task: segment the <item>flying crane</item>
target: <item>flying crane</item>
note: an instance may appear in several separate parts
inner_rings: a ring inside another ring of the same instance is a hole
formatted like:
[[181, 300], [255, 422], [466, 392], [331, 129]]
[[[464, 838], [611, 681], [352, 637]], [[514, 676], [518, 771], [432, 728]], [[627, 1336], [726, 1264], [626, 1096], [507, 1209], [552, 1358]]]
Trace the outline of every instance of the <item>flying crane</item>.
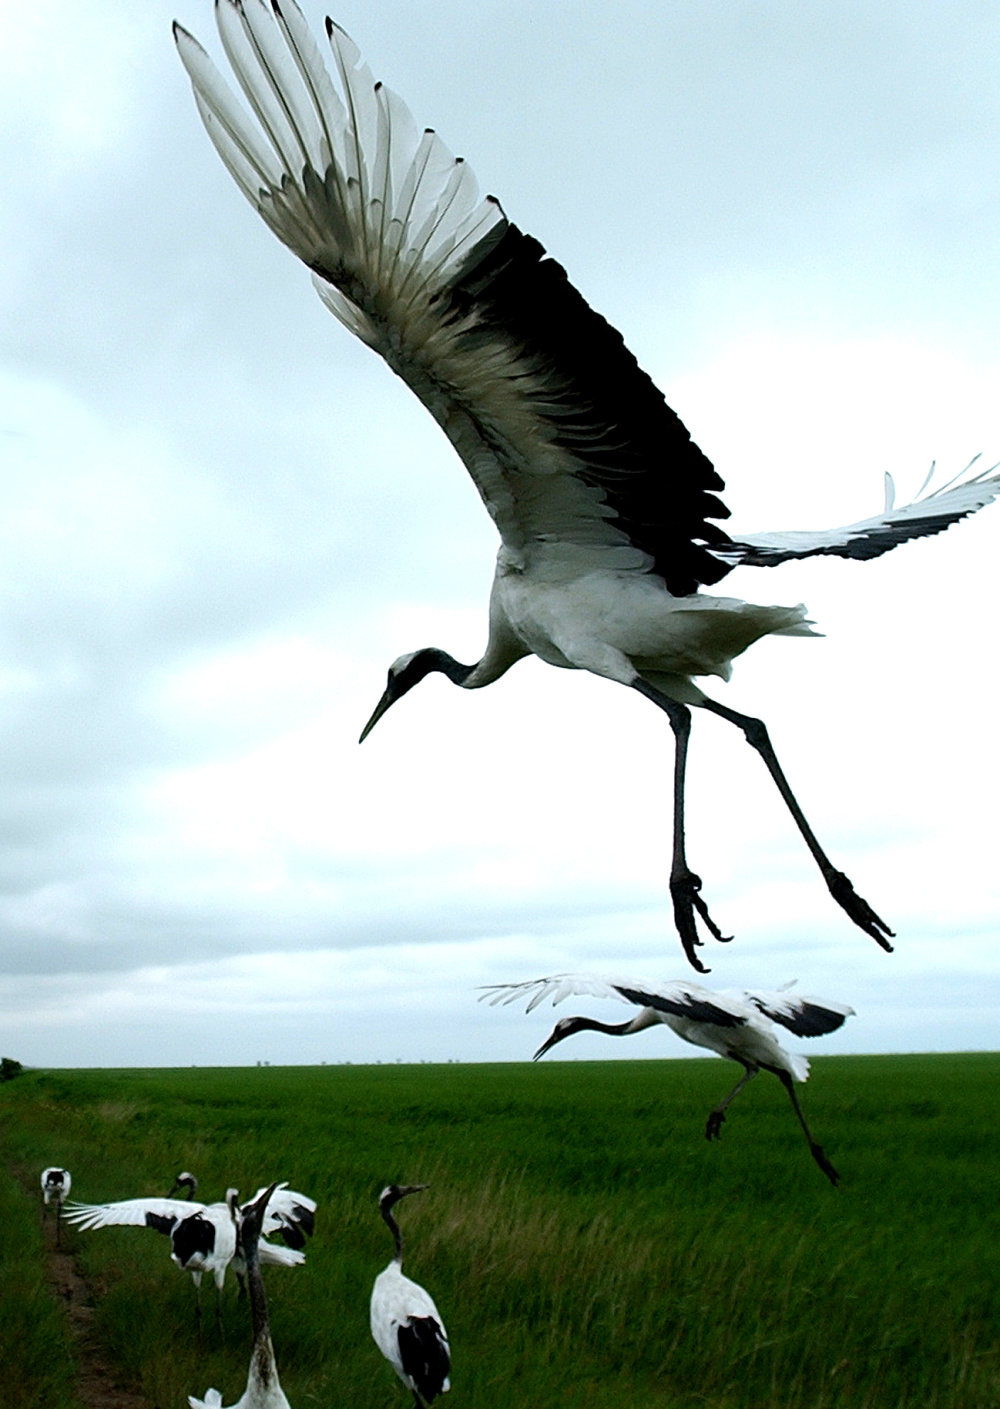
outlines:
[[495, 197], [479, 198], [472, 172], [429, 129], [420, 134], [402, 100], [373, 78], [346, 32], [326, 21], [337, 83], [293, 0], [217, 0], [216, 15], [222, 44], [252, 112], [238, 102], [201, 46], [176, 23], [175, 38], [208, 133], [240, 188], [271, 229], [311, 271], [319, 296], [348, 329], [379, 353], [420, 398], [461, 456], [500, 534], [485, 653], [471, 666], [434, 647], [406, 653], [390, 665], [386, 689], [360, 737], [364, 739], [388, 708], [433, 671], [465, 689], [482, 688], [532, 653], [553, 666], [585, 670], [634, 689], [666, 713], [675, 738], [670, 889], [676, 926], [689, 961], [700, 971], [701, 927], [723, 940], [685, 853], [684, 788], [692, 706], [732, 723], [761, 757], [834, 898], [854, 923], [886, 950], [893, 932], [822, 850], [781, 769], [763, 722], [715, 701], [695, 682], [705, 676], [729, 678], [733, 660], [763, 635], [814, 636], [804, 606], [769, 606], [704, 593], [738, 565], [769, 566], [818, 554], [870, 559], [910, 539], [939, 532], [997, 497], [1000, 475], [967, 472], [897, 508], [889, 479], [883, 513], [834, 530], [730, 536], [724, 530], [723, 480], [612, 327], [591, 309], [540, 244], [510, 222]]
[[714, 991], [684, 980], [659, 985], [592, 975], [562, 974], [520, 983], [488, 986], [482, 996], [495, 1005], [526, 999], [529, 1013], [548, 997], [556, 1005], [572, 994], [619, 999], [638, 1007], [639, 1013], [621, 1025], [582, 1016], [562, 1018], [532, 1058], [536, 1061], [555, 1045], [581, 1031], [596, 1031], [615, 1036], [627, 1036], [663, 1024], [685, 1041], [739, 1063], [745, 1075], [708, 1115], [705, 1132], [707, 1140], [719, 1139], [728, 1106], [761, 1069], [771, 1072], [783, 1085], [816, 1163], [835, 1187], [840, 1176], [810, 1132], [792, 1083], [808, 1080], [809, 1061], [784, 1049], [774, 1033], [775, 1022], [800, 1037], [817, 1037], [837, 1030], [855, 1010], [846, 1005], [791, 993], [792, 983], [774, 992], [757, 990], [738, 993]]

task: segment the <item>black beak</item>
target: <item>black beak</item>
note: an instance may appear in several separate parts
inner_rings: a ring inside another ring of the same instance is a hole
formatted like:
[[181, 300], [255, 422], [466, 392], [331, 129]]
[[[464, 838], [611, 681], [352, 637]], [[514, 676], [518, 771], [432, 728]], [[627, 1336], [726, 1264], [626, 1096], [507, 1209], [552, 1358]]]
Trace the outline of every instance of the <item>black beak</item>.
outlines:
[[363, 742], [377, 723], [383, 716], [394, 701], [394, 697], [391, 691], [387, 688], [364, 728], [359, 738], [359, 744]]
[[557, 1027], [546, 1041], [542, 1044], [534, 1054], [531, 1060], [536, 1061], [561, 1039], [561, 1035]]

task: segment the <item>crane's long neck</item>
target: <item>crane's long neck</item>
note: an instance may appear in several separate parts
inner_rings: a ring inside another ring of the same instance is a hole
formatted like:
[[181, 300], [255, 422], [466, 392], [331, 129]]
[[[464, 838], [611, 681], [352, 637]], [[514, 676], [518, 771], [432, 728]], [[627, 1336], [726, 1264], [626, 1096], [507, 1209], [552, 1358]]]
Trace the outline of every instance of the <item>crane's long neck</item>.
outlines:
[[628, 1035], [637, 1030], [635, 1026], [636, 1019], [631, 1019], [621, 1024], [608, 1024], [596, 1019], [582, 1017], [576, 1020], [577, 1025], [574, 1031], [590, 1030], [602, 1032], [608, 1035], [619, 1036]]
[[401, 1268], [403, 1257], [403, 1241], [401, 1231], [389, 1207], [382, 1207], [381, 1212], [383, 1218], [391, 1232], [394, 1240], [394, 1260]]
[[268, 1197], [273, 1191], [269, 1190], [263, 1199], [243, 1216], [240, 1237], [245, 1264], [253, 1331], [253, 1346], [247, 1387], [256, 1386], [262, 1391], [262, 1402], [280, 1405], [283, 1401], [269, 1329], [269, 1319], [259, 1259], [259, 1235]]

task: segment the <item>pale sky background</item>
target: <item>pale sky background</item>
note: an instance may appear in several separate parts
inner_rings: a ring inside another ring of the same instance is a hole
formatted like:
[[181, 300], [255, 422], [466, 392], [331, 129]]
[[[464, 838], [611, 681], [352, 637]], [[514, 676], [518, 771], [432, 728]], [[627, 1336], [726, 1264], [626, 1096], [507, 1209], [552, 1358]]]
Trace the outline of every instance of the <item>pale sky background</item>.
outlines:
[[[620, 1021], [625, 1010], [580, 999], [531, 1015], [477, 1005], [475, 986], [568, 970], [691, 979], [668, 913], [671, 733], [661, 713], [617, 685], [529, 661], [477, 695], [430, 679], [356, 745], [394, 656], [433, 643], [470, 662], [482, 652], [496, 535], [462, 466], [421, 405], [323, 309], [305, 272], [246, 204], [208, 143], [169, 33], [174, 16], [220, 56], [209, 0], [108, 0], [3, 3], [0, 60], [4, 198], [0, 202], [0, 760], [0, 1046], [33, 1066], [526, 1058], [561, 1015], [586, 1010]], [[374, 69], [564, 265], [587, 299], [616, 325], [724, 477], [735, 531], [833, 526], [880, 511], [884, 470], [910, 498], [934, 457], [949, 476], [977, 453], [1000, 460], [1000, 15], [992, 3], [834, 0], [589, 0], [588, 5], [347, 0], [334, 12]], [[689, 783], [689, 849], [714, 915], [737, 939], [702, 950], [721, 988], [798, 981], [805, 991], [851, 1003], [859, 1015], [813, 1052], [994, 1048], [1000, 975], [997, 805], [1000, 759], [995, 691], [1000, 507], [869, 564], [833, 560], [732, 574], [720, 590], [766, 602], [806, 602], [825, 640], [770, 639], [753, 648], [716, 696], [763, 719], [821, 841], [899, 937], [887, 956], [834, 906], [755, 754], [720, 720], [695, 715]], [[666, 1031], [622, 1043], [581, 1036], [566, 1057], [681, 1055]]]

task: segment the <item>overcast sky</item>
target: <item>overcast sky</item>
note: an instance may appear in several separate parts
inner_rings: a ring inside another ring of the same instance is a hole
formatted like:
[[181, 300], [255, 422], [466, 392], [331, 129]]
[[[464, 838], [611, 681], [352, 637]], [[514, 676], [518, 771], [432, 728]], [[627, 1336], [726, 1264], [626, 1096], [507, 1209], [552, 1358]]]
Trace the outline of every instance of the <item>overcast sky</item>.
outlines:
[[[531, 1015], [477, 1005], [475, 986], [574, 969], [656, 979], [690, 976], [668, 912], [671, 734], [660, 712], [614, 684], [527, 660], [490, 689], [468, 695], [435, 676], [356, 745], [395, 655], [433, 643], [470, 662], [482, 652], [496, 535], [462, 466], [410, 391], [323, 309], [302, 269], [241, 197], [205, 136], [169, 32], [175, 16], [219, 56], [209, 0], [52, 0], [44, 6], [4, 6], [0, 72], [4, 197], [0, 204], [0, 837], [0, 1042], [5, 1055], [43, 1066], [525, 1058], [566, 1012], [625, 1013], [582, 999]], [[592, 0], [586, 5], [448, 0], [346, 0], [335, 13], [374, 69], [563, 264], [588, 300], [615, 324], [724, 477], [735, 530], [827, 527], [880, 511], [884, 470], [910, 498], [934, 457], [949, 476], [977, 453], [1000, 460], [1000, 17], [989, 3], [837, 0]], [[757, 758], [721, 720], [695, 716], [689, 773], [689, 852], [715, 916], [736, 941], [702, 951], [719, 987], [783, 983], [853, 1004], [859, 1015], [817, 1051], [995, 1048], [998, 983], [1000, 746], [995, 695], [1000, 508], [969, 522], [865, 564], [832, 560], [731, 574], [722, 591], [766, 602], [806, 602], [824, 640], [771, 639], [753, 647], [715, 697], [763, 719], [821, 841], [899, 937], [887, 956], [834, 906]], [[565, 1057], [680, 1055], [666, 1031], [621, 1044], [580, 1036]]]

